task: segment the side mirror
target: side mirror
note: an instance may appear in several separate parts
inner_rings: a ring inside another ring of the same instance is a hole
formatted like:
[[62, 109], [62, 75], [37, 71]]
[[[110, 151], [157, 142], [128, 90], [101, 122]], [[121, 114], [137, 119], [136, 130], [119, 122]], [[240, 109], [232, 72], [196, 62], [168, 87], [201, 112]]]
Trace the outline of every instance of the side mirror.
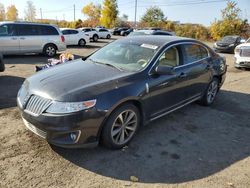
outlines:
[[158, 65], [155, 70], [155, 73], [162, 75], [174, 75], [175, 73], [174, 68], [169, 66], [166, 66]]

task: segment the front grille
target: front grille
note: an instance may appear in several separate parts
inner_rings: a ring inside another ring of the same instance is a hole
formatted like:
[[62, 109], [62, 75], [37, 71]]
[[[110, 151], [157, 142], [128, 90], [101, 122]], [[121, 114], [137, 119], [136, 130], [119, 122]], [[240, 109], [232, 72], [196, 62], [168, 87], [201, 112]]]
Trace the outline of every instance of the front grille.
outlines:
[[240, 54], [241, 57], [250, 57], [250, 48], [242, 48]]
[[47, 135], [48, 134], [44, 131], [36, 127], [27, 121], [23, 118], [24, 123], [27, 128], [34, 133], [39, 136], [45, 139]]
[[25, 107], [25, 111], [32, 114], [37, 116], [41, 114], [51, 103], [52, 101], [49, 99], [44, 98], [36, 95], [31, 95], [31, 96], [28, 101]]

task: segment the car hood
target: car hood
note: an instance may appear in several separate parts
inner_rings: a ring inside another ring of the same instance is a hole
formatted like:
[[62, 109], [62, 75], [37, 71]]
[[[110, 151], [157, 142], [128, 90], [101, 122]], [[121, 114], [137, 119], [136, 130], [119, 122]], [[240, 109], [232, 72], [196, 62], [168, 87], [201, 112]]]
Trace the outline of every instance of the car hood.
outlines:
[[105, 65], [97, 64], [93, 63], [89, 61], [84, 61], [80, 59], [70, 62], [51, 68], [41, 71], [25, 80], [24, 86], [28, 90], [29, 94], [34, 94], [55, 100], [60, 101], [65, 101], [72, 102], [77, 101], [84, 100], [88, 99], [108, 90], [116, 88], [119, 83], [119, 78], [127, 76], [133, 73], [129, 72], [122, 72], [117, 69]]
[[250, 47], [250, 43], [243, 43], [237, 46], [238, 47]]

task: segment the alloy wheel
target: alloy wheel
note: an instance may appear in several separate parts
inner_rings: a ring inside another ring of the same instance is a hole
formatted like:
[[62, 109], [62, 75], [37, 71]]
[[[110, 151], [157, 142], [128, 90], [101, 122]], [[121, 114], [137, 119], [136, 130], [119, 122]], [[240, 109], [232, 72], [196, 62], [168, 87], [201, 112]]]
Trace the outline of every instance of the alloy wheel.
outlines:
[[54, 56], [56, 52], [55, 48], [51, 46], [48, 46], [46, 50], [46, 54], [51, 57], [52, 56]]
[[215, 79], [214, 81], [212, 81], [208, 89], [207, 94], [207, 101], [208, 103], [212, 103], [214, 100], [218, 90], [218, 83]]
[[138, 124], [138, 118], [135, 112], [131, 110], [124, 110], [126, 111], [122, 111], [117, 117], [113, 123], [111, 130], [111, 135], [112, 139], [115, 144], [120, 145], [124, 144], [130, 140], [133, 136], [136, 131]]

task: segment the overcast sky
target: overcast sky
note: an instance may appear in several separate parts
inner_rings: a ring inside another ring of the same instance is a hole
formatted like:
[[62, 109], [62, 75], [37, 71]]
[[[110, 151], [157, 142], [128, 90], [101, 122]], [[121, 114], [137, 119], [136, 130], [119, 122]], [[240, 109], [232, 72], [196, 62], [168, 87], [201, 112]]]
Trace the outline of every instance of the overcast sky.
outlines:
[[[145, 13], [146, 9], [150, 7], [155, 5], [160, 7], [163, 11], [165, 15], [169, 20], [178, 21], [185, 23], [199, 23], [207, 26], [216, 19], [220, 19], [221, 15], [221, 9], [226, 8], [226, 0], [137, 0], [137, 21]], [[32, 0], [35, 6], [37, 11], [37, 18], [41, 18], [40, 11], [41, 8], [43, 18], [54, 19], [60, 20], [65, 18], [66, 20], [71, 21], [74, 19], [74, 13], [73, 9], [74, 3], [76, 8], [76, 19], [85, 19], [84, 15], [81, 12], [82, 7], [91, 2], [96, 3], [102, 3], [102, 1], [92, 0], [38, 0]], [[119, 15], [127, 14], [130, 21], [134, 21], [135, 13], [135, 0], [118, 0]], [[4, 4], [5, 8], [10, 5], [13, 4], [18, 8], [19, 18], [23, 18], [27, 0], [0, 0], [0, 2]], [[250, 20], [250, 0], [237, 0], [238, 6], [242, 11], [241, 14], [241, 18]]]

